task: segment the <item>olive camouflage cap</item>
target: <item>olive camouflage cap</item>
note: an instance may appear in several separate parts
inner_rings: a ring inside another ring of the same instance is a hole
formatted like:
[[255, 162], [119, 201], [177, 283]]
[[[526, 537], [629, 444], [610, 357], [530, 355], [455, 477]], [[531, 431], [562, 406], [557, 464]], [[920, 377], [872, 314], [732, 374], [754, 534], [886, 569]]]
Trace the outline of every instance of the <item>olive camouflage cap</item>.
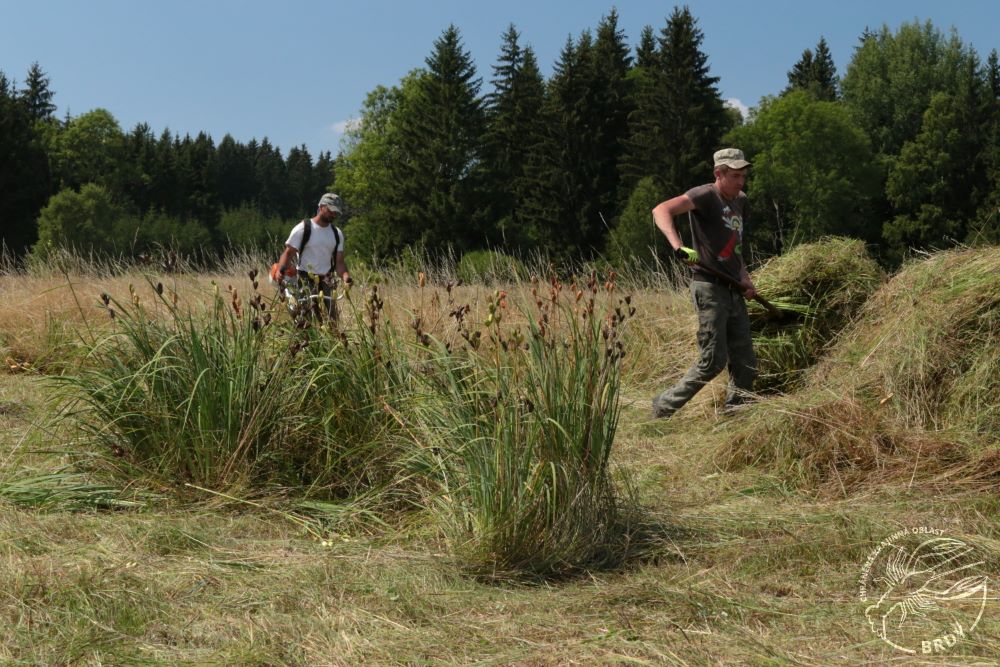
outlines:
[[341, 198], [337, 194], [331, 193], [325, 193], [321, 198], [318, 205], [320, 207], [324, 206], [340, 215], [343, 215], [343, 206]]
[[741, 169], [750, 166], [750, 162], [746, 161], [744, 154], [741, 150], [734, 148], [727, 148], [715, 152], [713, 156], [715, 167], [724, 166], [734, 169]]

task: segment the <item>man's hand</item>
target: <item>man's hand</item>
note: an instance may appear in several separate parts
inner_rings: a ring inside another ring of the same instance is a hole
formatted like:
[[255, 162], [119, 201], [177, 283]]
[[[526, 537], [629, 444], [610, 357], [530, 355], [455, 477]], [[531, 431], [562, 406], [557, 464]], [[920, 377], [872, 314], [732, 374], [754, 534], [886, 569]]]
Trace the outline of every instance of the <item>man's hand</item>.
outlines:
[[697, 251], [691, 248], [682, 246], [683, 247], [678, 248], [676, 252], [677, 256], [685, 260], [691, 264], [697, 264], [699, 261], [699, 255]]
[[269, 276], [272, 282], [276, 284], [280, 283], [284, 279], [293, 277], [298, 273], [293, 267], [286, 265], [282, 265], [278, 263], [273, 264], [269, 273]]
[[744, 298], [748, 300], [753, 299], [757, 294], [755, 287], [751, 284], [746, 282], [740, 284]]

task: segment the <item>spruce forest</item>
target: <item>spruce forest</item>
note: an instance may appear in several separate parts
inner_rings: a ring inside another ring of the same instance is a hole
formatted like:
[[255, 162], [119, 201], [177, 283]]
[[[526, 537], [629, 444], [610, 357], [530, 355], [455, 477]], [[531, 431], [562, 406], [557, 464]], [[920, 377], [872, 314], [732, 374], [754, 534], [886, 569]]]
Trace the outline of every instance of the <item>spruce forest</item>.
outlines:
[[711, 179], [711, 152], [725, 145], [739, 145], [754, 164], [748, 190], [752, 204], [751, 248], [760, 259], [829, 234], [862, 239], [885, 265], [895, 266], [911, 251], [995, 242], [1000, 236], [1000, 63], [995, 48], [984, 60], [972, 46], [927, 21], [863, 32], [848, 63], [835, 64], [823, 37], [788, 68], [786, 88], [767, 97], [745, 117], [722, 101], [696, 15], [677, 7], [661, 27], [646, 26], [636, 40], [622, 31], [613, 9], [595, 27], [567, 40], [548, 79], [513, 24], [502, 34], [496, 62], [484, 73], [472, 60], [455, 25], [443, 30], [422, 65], [394, 84], [378, 86], [369, 93], [337, 152], [312, 155], [305, 145], [283, 150], [266, 139], [180, 135], [142, 123], [126, 131], [105, 108], [59, 118], [55, 83], [36, 62], [21, 82], [0, 71], [0, 233], [7, 252], [17, 256], [60, 248], [130, 257], [158, 246], [207, 258], [220, 257], [228, 247], [279, 246], [290, 224], [314, 212], [318, 194], [333, 188], [347, 203], [348, 254], [356, 260], [393, 257], [410, 246], [431, 254], [489, 249], [566, 260], [651, 258], [666, 251], [648, 212], [656, 203]]

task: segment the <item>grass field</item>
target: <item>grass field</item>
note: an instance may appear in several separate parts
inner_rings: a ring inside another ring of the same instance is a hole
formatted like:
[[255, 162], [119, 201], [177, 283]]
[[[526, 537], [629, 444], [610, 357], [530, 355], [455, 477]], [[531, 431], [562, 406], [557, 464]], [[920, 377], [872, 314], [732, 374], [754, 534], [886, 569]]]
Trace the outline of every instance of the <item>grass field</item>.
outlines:
[[[1000, 505], [993, 473], [984, 467], [997, 436], [979, 423], [951, 440], [903, 410], [892, 423], [893, 444], [867, 462], [824, 458], [819, 450], [852, 441], [870, 444], [849, 412], [797, 410], [801, 399], [866, 400], [863, 386], [856, 397], [828, 366], [805, 394], [766, 398], [749, 412], [718, 418], [724, 375], [669, 422], [649, 421], [650, 397], [681, 374], [694, 355], [694, 317], [685, 292], [664, 286], [631, 289], [637, 313], [623, 334], [627, 350], [619, 399], [621, 410], [611, 458], [616, 479], [627, 479], [640, 501], [634, 545], [624, 562], [545, 578], [472, 576], [450, 547], [450, 538], [430, 505], [369, 507], [356, 500], [305, 505], [296, 489], [273, 486], [206, 492], [151, 477], [110, 475], [105, 452], [87, 449], [65, 422], [53, 422], [52, 377], [86, 364], [90, 340], [114, 326], [98, 304], [101, 292], [128, 297], [128, 284], [142, 285], [140, 272], [117, 277], [5, 276], [0, 279], [2, 341], [9, 371], [0, 381], [0, 663], [16, 665], [323, 665], [406, 664], [559, 665], [563, 664], [714, 665], [990, 664], [1000, 663]], [[930, 653], [907, 654], [874, 635], [858, 592], [864, 564], [880, 543], [902, 528], [930, 527], [976, 548], [978, 572], [989, 579], [984, 610], [976, 627], [954, 646], [929, 642], [945, 633], [927, 628]], [[444, 286], [393, 279], [383, 288], [387, 318], [406, 323], [425, 301], [447, 299]], [[166, 283], [182, 293], [211, 293], [211, 281], [245, 290], [246, 276], [236, 273]], [[856, 331], [827, 357], [860, 364], [888, 345], [879, 331], [865, 354], [849, 345], [866, 339]], [[494, 292], [493, 287], [462, 286], [454, 291], [481, 318]], [[780, 438], [801, 441], [788, 460], [744, 455]], [[923, 442], [956, 441], [976, 450], [976, 476], [962, 476], [964, 451], [919, 446]], [[422, 328], [445, 337], [450, 321], [427, 316]], [[956, 429], [955, 404], [944, 400], [947, 429]], [[963, 388], [962, 403], [992, 414]], [[529, 284], [506, 286], [512, 295], [528, 293]], [[895, 285], [897, 298], [917, 298]]]

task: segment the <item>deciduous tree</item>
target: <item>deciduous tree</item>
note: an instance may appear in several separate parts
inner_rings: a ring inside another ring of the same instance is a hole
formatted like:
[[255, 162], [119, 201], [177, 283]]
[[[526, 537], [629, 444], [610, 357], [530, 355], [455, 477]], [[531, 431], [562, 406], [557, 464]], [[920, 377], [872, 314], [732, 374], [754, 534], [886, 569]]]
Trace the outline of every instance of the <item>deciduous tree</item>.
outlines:
[[748, 188], [753, 214], [750, 219], [750, 232], [757, 250], [779, 251], [796, 243], [814, 240], [826, 234], [846, 234], [877, 241], [879, 229], [870, 215], [870, 200], [880, 192], [869, 139], [841, 104], [817, 100], [806, 91], [792, 91], [779, 98], [764, 100], [751, 123], [736, 129], [727, 138], [727, 142], [743, 147], [752, 163]]

